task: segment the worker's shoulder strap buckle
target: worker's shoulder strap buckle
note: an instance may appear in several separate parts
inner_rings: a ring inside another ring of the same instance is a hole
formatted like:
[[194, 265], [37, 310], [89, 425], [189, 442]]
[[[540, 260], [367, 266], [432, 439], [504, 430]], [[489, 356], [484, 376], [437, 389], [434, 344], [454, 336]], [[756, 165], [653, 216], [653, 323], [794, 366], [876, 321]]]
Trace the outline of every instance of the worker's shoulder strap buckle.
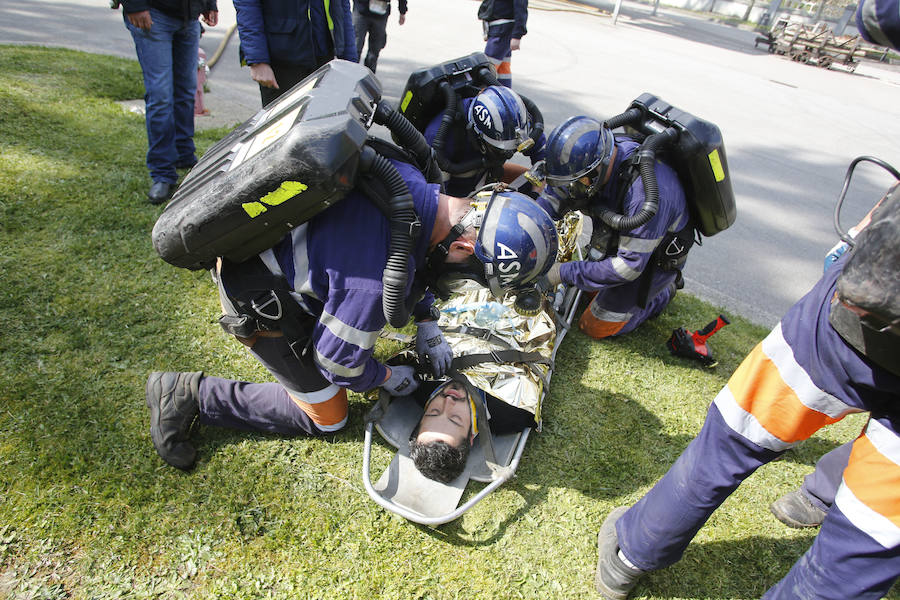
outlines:
[[422, 223], [417, 217], [412, 221], [391, 221], [390, 226], [391, 230], [406, 234], [413, 240], [417, 240], [422, 230]]
[[283, 315], [283, 308], [280, 299], [274, 290], [269, 290], [251, 301], [251, 306], [258, 315], [264, 318], [276, 321], [281, 319]]
[[237, 315], [225, 314], [219, 317], [218, 322], [225, 332], [232, 335], [243, 338], [249, 338], [259, 331], [259, 326], [256, 320], [252, 316], [244, 314]]

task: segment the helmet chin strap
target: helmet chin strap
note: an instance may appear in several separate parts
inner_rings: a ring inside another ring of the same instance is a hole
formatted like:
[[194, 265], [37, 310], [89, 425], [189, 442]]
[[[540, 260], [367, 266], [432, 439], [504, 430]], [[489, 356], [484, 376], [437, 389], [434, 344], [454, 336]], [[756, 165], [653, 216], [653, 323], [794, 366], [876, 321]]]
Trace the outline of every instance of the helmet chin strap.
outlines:
[[485, 268], [481, 261], [473, 255], [461, 263], [448, 264], [447, 260], [452, 243], [460, 238], [471, 225], [477, 227], [480, 223], [478, 209], [473, 207], [458, 223], [453, 226], [447, 236], [430, 251], [426, 258], [426, 267], [421, 276], [434, 293], [443, 299], [449, 297], [451, 291], [446, 284], [448, 280], [470, 279], [485, 283]]
[[426, 283], [443, 299], [450, 293], [445, 289], [439, 289], [436, 285], [447, 259], [451, 245], [455, 241], [464, 233], [466, 227], [462, 223], [458, 223], [452, 226], [448, 235], [431, 250], [426, 257], [426, 262], [424, 271], [422, 275]]

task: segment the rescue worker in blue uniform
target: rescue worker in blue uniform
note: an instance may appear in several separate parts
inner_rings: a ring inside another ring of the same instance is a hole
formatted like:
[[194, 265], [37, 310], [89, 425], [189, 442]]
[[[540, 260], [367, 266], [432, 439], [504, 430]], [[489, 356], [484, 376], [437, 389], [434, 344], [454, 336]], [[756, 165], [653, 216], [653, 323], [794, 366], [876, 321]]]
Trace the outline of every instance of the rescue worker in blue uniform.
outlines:
[[604, 598], [624, 600], [643, 573], [676, 563], [694, 536], [715, 510], [751, 473], [819, 430], [851, 413], [869, 411], [870, 417], [853, 446], [834, 501], [813, 544], [786, 575], [762, 597], [768, 600], [882, 598], [900, 574], [900, 313], [900, 188], [895, 188], [858, 239], [855, 249], [834, 263], [812, 290], [790, 309], [771, 333], [749, 354], [711, 404], [704, 427], [662, 479], [631, 508], [617, 507], [606, 517], [598, 537], [598, 561], [594, 585]]
[[640, 145], [629, 138], [615, 136], [603, 123], [586, 116], [573, 116], [552, 131], [547, 140], [544, 170], [545, 188], [537, 201], [556, 219], [571, 210], [581, 210], [590, 216], [595, 230], [591, 260], [556, 263], [546, 276], [551, 286], [565, 283], [596, 294], [579, 320], [579, 327], [591, 337], [598, 338], [621, 335], [632, 331], [644, 321], [657, 315], [669, 304], [681, 282], [681, 273], [693, 236], [684, 190], [674, 170], [664, 162], [656, 161], [655, 170], [658, 188], [658, 208], [652, 218], [626, 231], [616, 232], [605, 226], [596, 216], [602, 211], [631, 216], [642, 214], [646, 199], [645, 188], [640, 177], [634, 178], [628, 164]]
[[483, 0], [479, 8], [478, 17], [482, 22], [486, 44], [485, 53], [496, 67], [498, 78], [501, 84], [511, 88], [511, 63], [512, 51], [519, 50], [521, 46], [521, 38], [528, 32], [526, 27], [528, 0]]
[[[447, 133], [441, 149], [435, 148], [453, 165], [471, 164], [473, 168], [460, 172], [450, 172], [445, 175], [445, 191], [450, 195], [464, 197], [488, 184], [500, 181], [510, 183], [526, 171], [525, 167], [509, 162], [520, 146], [530, 136], [532, 124], [525, 104], [517, 93], [502, 86], [493, 85], [485, 88], [475, 96], [461, 100], [462, 118], [457, 119]], [[427, 124], [423, 133], [427, 142], [434, 147], [441, 124], [442, 116], [438, 115]], [[543, 158], [545, 137], [542, 133], [533, 146], [527, 150], [530, 160], [535, 163]], [[473, 158], [483, 159], [476, 166], [472, 164]]]
[[[816, 463], [814, 471], [805, 477], [800, 488], [787, 493], [770, 505], [770, 510], [778, 520], [791, 527], [797, 528], [818, 527], [823, 521], [827, 512], [832, 505], [841, 482], [841, 476], [848, 463], [852, 448], [852, 442], [847, 442], [822, 456]], [[825, 271], [851, 248], [847, 242], [841, 240], [827, 252], [824, 262]], [[858, 224], [848, 230], [847, 234], [854, 239], [869, 223], [872, 215], [884, 199], [881, 199]]]
[[[356, 50], [364, 65], [374, 73], [376, 71], [379, 55], [386, 45], [387, 39], [387, 26], [391, 8], [390, 0], [354, 0], [353, 13], [353, 25], [356, 37]], [[407, 8], [407, 0], [398, 0], [399, 17], [398, 21], [401, 26], [405, 23]], [[368, 43], [367, 52], [364, 59], [362, 51], [368, 36]]]
[[[145, 398], [151, 413], [151, 436], [158, 453], [167, 463], [182, 469], [192, 468], [197, 455], [189, 437], [193, 422], [265, 432], [318, 435], [334, 432], [346, 425], [348, 413], [347, 389], [362, 392], [381, 386], [394, 395], [410, 394], [418, 385], [413, 366], [388, 367], [373, 357], [374, 344], [386, 322], [383, 307], [383, 275], [388, 258], [391, 226], [386, 216], [361, 192], [354, 190], [338, 203], [293, 230], [274, 247], [241, 264], [220, 259], [216, 277], [225, 314], [233, 313], [253, 283], [276, 274], [288, 283], [287, 296], [259, 296], [251, 303], [257, 315], [279, 314], [299, 305], [302, 337], [279, 330], [256, 330], [239, 338], [276, 379], [278, 383], [248, 383], [194, 373], [154, 372], [148, 379]], [[408, 187], [422, 230], [409, 258], [406, 302], [417, 325], [417, 352], [431, 364], [435, 377], [444, 374], [453, 356], [437, 325], [431, 289], [443, 295], [456, 280], [473, 279], [499, 292], [533, 283], [547, 271], [555, 257], [546, 251], [556, 243], [551, 219], [526, 197], [509, 191], [496, 195], [484, 214], [486, 225], [471, 215], [478, 211], [469, 200], [443, 195], [436, 184], [428, 184], [418, 169], [406, 163], [390, 159]], [[528, 231], [517, 225], [522, 218], [535, 222]]]

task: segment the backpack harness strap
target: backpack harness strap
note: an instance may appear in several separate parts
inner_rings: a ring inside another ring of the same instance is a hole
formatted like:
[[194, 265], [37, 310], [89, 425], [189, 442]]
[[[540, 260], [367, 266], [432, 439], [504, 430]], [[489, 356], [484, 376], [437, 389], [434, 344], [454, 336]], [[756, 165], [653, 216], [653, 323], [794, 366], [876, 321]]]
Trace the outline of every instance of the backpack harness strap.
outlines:
[[[316, 318], [305, 311], [292, 294], [285, 277], [270, 273], [259, 257], [256, 256], [241, 263], [232, 263], [223, 259], [220, 273], [216, 280], [225, 313], [219, 318], [219, 324], [227, 333], [240, 337], [250, 337], [259, 331], [281, 331], [295, 356], [300, 360], [305, 360], [312, 345], [312, 332]], [[230, 281], [227, 288], [224, 281], [226, 277]]]
[[[653, 276], [657, 269], [665, 271], [678, 271], [678, 279], [681, 279], [681, 270], [685, 265], [688, 253], [694, 244], [702, 244], [692, 218], [689, 217], [684, 227], [675, 232], [667, 232], [660, 241], [640, 276], [637, 300], [640, 308], [645, 308], [647, 303]], [[617, 175], [619, 179], [619, 187], [617, 191], [617, 211], [623, 213], [625, 196], [633, 184], [640, 179], [639, 164], [639, 153], [635, 152], [620, 165]], [[611, 256], [617, 252], [619, 240], [618, 232], [614, 232], [609, 238], [605, 256]]]

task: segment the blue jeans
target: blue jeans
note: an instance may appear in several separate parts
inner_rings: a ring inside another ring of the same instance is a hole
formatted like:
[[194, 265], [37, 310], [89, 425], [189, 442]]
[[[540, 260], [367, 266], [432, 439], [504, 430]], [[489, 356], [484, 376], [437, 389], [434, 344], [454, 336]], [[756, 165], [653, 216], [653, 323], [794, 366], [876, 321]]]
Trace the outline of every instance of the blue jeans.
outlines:
[[201, 30], [199, 20], [185, 21], [169, 16], [155, 9], [150, 9], [153, 25], [148, 32], [132, 26], [125, 15], [125, 22], [133, 38], [144, 78], [148, 148], [146, 162], [153, 182], [176, 183], [176, 165], [190, 165], [196, 160], [194, 141], [194, 104], [197, 80], [199, 38]]

